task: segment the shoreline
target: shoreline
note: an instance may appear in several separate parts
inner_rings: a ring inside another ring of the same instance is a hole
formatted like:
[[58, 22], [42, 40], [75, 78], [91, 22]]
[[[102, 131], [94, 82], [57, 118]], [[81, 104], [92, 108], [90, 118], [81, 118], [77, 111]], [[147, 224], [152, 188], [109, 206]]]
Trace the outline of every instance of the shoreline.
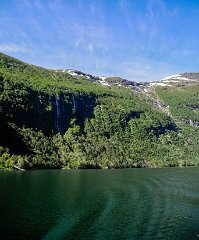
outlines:
[[68, 170], [66, 171], [75, 170], [113, 170], [130, 169], [167, 169], [171, 168], [172, 169], [177, 168], [177, 169], [194, 168], [199, 167], [199, 165], [195, 165], [197, 166], [173, 166], [151, 167], [133, 167], [115, 168], [39, 168], [25, 169], [21, 170], [17, 169], [1, 168], [0, 167], [0, 171], [4, 171], [19, 172], [39, 171], [44, 170]]

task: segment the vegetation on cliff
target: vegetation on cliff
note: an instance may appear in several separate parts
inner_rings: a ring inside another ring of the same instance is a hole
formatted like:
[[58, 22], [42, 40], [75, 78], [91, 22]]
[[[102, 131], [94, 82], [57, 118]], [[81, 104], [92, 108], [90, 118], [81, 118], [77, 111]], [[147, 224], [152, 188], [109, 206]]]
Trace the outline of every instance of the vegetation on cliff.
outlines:
[[[198, 108], [198, 86], [193, 88], [197, 93], [187, 88], [185, 95], [181, 96], [183, 90], [179, 89], [166, 90], [158, 88], [157, 92], [162, 99], [171, 106], [172, 115], [177, 117], [173, 119], [154, 106], [140, 93], [130, 90], [125, 87], [105, 87], [82, 76], [74, 77], [65, 72], [50, 70], [30, 65], [0, 53], [0, 166], [12, 168], [16, 165], [22, 168], [59, 168], [63, 167], [70, 168], [108, 168], [135, 167], [168, 166], [178, 166], [197, 165], [199, 154], [197, 147], [199, 140], [199, 129], [175, 120], [182, 117], [181, 111], [193, 108], [193, 121], [197, 120]], [[179, 101], [183, 98], [183, 103]]]

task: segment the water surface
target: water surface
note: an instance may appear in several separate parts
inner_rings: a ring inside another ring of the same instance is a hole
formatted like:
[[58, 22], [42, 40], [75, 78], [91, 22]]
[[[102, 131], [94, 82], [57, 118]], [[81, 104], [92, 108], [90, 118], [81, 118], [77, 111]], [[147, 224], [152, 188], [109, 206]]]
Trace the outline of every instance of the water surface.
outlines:
[[0, 171], [0, 239], [111, 239], [199, 239], [199, 168], [170, 168], [166, 169], [131, 169], [109, 170], [51, 170], [23, 172], [10, 172]]

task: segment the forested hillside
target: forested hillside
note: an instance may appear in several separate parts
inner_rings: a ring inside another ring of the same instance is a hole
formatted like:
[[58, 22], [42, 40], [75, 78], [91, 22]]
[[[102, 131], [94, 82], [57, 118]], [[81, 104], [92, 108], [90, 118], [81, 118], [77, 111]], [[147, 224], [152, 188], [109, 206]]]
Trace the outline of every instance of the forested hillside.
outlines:
[[[150, 96], [139, 89], [128, 88], [125, 80], [120, 80], [120, 85], [104, 85], [85, 75], [72, 75], [65, 71], [49, 70], [24, 63], [18, 60], [0, 53], [0, 168], [10, 168], [17, 167], [29, 169], [36, 168], [110, 168], [133, 167], [180, 166], [199, 165], [199, 152], [197, 147], [199, 143], [198, 112], [199, 107], [198, 84], [182, 87], [175, 87], [169, 88], [157, 87], [155, 91], [159, 98], [169, 106], [170, 116], [165, 113], [152, 102]], [[109, 83], [113, 81], [109, 79]]]

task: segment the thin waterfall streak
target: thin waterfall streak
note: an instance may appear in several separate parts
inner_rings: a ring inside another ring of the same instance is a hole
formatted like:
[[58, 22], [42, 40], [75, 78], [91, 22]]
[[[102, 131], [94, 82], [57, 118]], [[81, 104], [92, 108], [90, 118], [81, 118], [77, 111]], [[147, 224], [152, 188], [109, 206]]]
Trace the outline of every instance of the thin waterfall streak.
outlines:
[[59, 102], [56, 94], [55, 93], [55, 98], [56, 112], [56, 126], [59, 133], [61, 133], [60, 119], [60, 115]]
[[64, 114], [65, 112], [65, 98], [63, 94], [62, 99], [62, 110]]
[[74, 111], [76, 114], [76, 107], [74, 95], [72, 95], [72, 98]]

